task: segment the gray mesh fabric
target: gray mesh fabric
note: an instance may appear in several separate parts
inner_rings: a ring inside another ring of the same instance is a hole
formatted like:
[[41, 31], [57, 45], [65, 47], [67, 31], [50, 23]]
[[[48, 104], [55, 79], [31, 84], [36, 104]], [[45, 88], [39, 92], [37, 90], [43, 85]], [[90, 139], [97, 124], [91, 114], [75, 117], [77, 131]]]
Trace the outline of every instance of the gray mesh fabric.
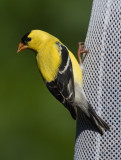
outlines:
[[87, 98], [99, 116], [107, 122], [110, 126], [110, 131], [105, 132], [103, 136], [100, 135], [86, 117], [79, 110], [78, 114], [77, 125], [77, 130], [75, 146], [75, 151], [74, 160], [121, 160], [121, 0], [94, 0], [93, 4], [91, 17], [90, 21], [87, 35], [85, 45], [89, 52], [84, 61], [84, 78], [83, 76], [84, 90]]

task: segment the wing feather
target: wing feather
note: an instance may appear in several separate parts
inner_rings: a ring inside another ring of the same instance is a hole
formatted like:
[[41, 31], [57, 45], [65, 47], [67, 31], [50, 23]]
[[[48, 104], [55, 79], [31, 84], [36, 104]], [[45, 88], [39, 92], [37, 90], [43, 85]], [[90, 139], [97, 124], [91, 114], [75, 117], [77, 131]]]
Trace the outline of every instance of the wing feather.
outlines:
[[72, 66], [71, 60], [69, 56], [68, 49], [63, 45], [59, 42], [56, 42], [59, 48], [62, 60], [62, 62], [60, 66], [57, 74], [55, 80], [48, 83], [46, 83], [47, 87], [52, 94], [69, 110], [73, 118], [76, 119], [76, 111], [73, 105], [75, 96], [74, 84], [74, 80]]

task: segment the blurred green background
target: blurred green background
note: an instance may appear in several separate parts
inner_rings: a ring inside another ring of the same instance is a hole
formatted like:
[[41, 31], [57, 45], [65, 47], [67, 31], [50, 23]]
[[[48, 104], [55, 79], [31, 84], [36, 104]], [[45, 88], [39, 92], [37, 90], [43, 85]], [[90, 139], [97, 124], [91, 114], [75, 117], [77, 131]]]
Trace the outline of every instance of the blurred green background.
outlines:
[[84, 41], [85, 39], [88, 27], [92, 4], [92, 0], [63, 0], [59, 1], [55, 0], [48, 1], [34, 0], [19, 1], [13, 0], [0, 0], [0, 21], [1, 19], [0, 28], [0, 160], [48, 160], [46, 159], [55, 160], [73, 160], [76, 126], [76, 122], [71, 118], [70, 114], [49, 92], [46, 88], [41, 77], [36, 65], [35, 54], [31, 51], [25, 51], [20, 54], [16, 54], [17, 47], [20, 40], [23, 35], [32, 29], [41, 29], [50, 33], [56, 36], [76, 55], [78, 41]]

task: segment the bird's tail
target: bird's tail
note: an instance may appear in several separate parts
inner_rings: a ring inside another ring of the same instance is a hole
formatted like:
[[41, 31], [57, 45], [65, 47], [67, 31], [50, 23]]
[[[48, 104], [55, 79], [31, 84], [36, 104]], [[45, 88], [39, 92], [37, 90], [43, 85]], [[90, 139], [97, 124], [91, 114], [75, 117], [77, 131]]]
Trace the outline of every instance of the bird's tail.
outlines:
[[80, 108], [91, 121], [98, 129], [101, 134], [101, 136], [104, 132], [105, 131], [109, 130], [110, 129], [108, 124], [98, 116], [94, 109], [92, 107], [88, 102], [85, 94], [83, 90], [79, 85], [75, 85], [75, 103], [78, 108]]
[[93, 123], [96, 125], [99, 130], [99, 131], [101, 134], [102, 136], [104, 132], [106, 129], [106, 131], [110, 129], [108, 124], [97, 115], [97, 114], [90, 104], [88, 102], [88, 115], [87, 115], [90, 119], [92, 122]]
[[88, 102], [84, 93], [83, 91], [83, 95], [81, 92], [81, 101], [77, 104], [80, 104], [78, 106], [85, 114], [91, 121], [98, 129], [101, 135], [105, 132], [103, 131], [106, 131], [110, 129], [107, 123], [99, 117], [95, 111], [92, 107]]

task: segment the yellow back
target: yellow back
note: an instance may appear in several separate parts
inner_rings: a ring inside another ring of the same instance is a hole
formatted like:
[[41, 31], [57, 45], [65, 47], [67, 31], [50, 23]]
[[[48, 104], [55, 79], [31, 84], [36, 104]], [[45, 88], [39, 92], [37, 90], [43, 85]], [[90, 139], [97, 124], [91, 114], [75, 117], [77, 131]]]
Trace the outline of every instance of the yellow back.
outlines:
[[72, 53], [72, 52], [69, 51], [69, 56], [70, 56], [73, 68], [74, 82], [76, 83], [80, 83], [81, 87], [83, 83], [83, 81], [82, 72], [80, 66], [75, 57]]

